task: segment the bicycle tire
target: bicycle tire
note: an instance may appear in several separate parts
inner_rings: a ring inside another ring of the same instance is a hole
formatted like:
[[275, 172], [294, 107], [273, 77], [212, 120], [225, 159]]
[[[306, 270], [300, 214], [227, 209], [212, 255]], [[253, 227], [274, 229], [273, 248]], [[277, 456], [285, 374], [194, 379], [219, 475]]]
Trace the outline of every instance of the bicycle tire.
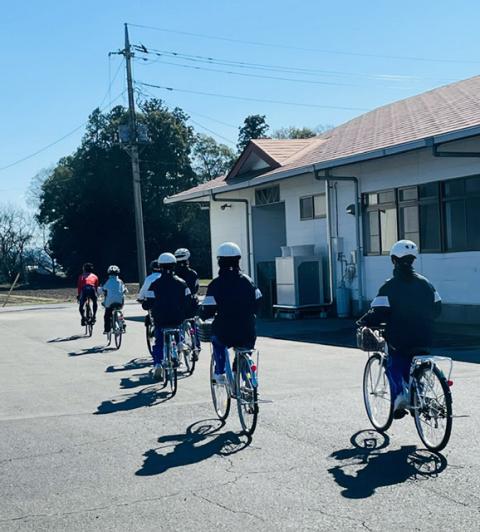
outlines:
[[173, 364], [171, 338], [169, 337], [167, 345], [167, 352], [164, 359], [166, 362], [164, 366], [163, 377], [163, 389], [170, 385], [170, 391], [171, 397], [175, 396], [177, 391], [178, 378], [178, 374], [177, 369]]
[[149, 323], [149, 324], [145, 326], [146, 336], [146, 341], [149, 352], [152, 357], [153, 355], [153, 347], [154, 331], [154, 327], [153, 323]]
[[212, 353], [210, 368], [210, 385], [213, 404], [215, 411], [217, 416], [222, 422], [226, 420], [230, 412], [231, 400], [230, 394], [227, 385], [219, 385], [214, 382], [215, 364], [214, 358]]
[[115, 346], [117, 350], [120, 348], [122, 341], [123, 331], [123, 327], [119, 318], [119, 313], [118, 311], [114, 311], [112, 315], [112, 328], [114, 336]]
[[237, 405], [238, 413], [243, 432], [249, 436], [253, 435], [257, 425], [259, 411], [258, 400], [258, 388], [252, 379], [249, 357], [243, 353], [236, 354], [237, 362], [235, 376], [236, 383]]
[[[375, 429], [380, 432], [384, 432], [389, 429], [393, 421], [393, 402], [390, 382], [386, 370], [385, 361], [380, 354], [375, 353], [369, 357], [365, 366], [363, 378], [363, 392], [364, 402], [368, 418]], [[375, 413], [371, 403], [371, 396], [374, 395], [381, 398], [381, 401], [388, 401], [388, 405], [381, 402], [377, 403], [383, 406], [384, 410], [384, 419], [379, 419]], [[382, 384], [385, 389], [377, 393], [369, 390], [368, 385], [373, 386], [372, 368], [375, 363], [378, 367], [377, 374], [378, 382], [374, 385], [377, 386], [381, 380]], [[387, 392], [388, 397], [381, 397]], [[379, 371], [384, 375], [378, 375]]]
[[[425, 446], [431, 451], [440, 451], [447, 445], [451, 435], [453, 421], [452, 414], [452, 398], [451, 391], [448, 385], [447, 380], [442, 371], [434, 364], [432, 369], [431, 364], [422, 364], [416, 371], [415, 384], [413, 385], [412, 396], [413, 401], [415, 425], [419, 436]], [[424, 412], [424, 408], [421, 408], [417, 385], [416, 383], [420, 383], [422, 374], [427, 370], [431, 372], [438, 381], [440, 385], [445, 401], [445, 412], [443, 418], [445, 421], [445, 428], [443, 434], [438, 443], [432, 443], [425, 434], [420, 417]]]
[[92, 336], [93, 332], [93, 325], [92, 321], [93, 319], [91, 306], [90, 305], [90, 301], [88, 300], [86, 304], [86, 327], [85, 325], [86, 331], [86, 335], [90, 337]]
[[189, 330], [185, 330], [184, 339], [184, 343], [186, 348], [183, 351], [183, 355], [184, 363], [186, 367], [188, 375], [192, 375], [195, 369], [194, 345], [194, 336], [193, 338]]

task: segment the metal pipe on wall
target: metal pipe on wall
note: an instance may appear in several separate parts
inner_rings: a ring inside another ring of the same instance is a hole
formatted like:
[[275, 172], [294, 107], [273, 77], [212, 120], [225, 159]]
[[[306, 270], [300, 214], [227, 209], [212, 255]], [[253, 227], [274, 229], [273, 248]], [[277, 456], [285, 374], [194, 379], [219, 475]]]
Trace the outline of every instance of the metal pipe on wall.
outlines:
[[320, 180], [325, 180], [326, 186], [327, 220], [327, 237], [329, 260], [329, 268], [331, 272], [331, 296], [333, 301], [333, 251], [331, 243], [331, 231], [329, 211], [329, 183], [337, 181], [348, 181], [354, 183], [355, 191], [355, 219], [356, 231], [357, 265], [358, 285], [359, 307], [360, 313], [363, 309], [363, 300], [364, 296], [363, 291], [363, 251], [361, 237], [361, 220], [359, 186], [359, 179], [355, 176], [332, 176], [329, 169], [315, 170], [315, 179]]
[[227, 198], [223, 197], [221, 198], [217, 198], [217, 194], [211, 191], [210, 195], [213, 202], [223, 202], [242, 203], [245, 205], [246, 217], [246, 231], [247, 253], [247, 263], [248, 275], [252, 278], [251, 257], [251, 253], [250, 230], [250, 205], [248, 199], [232, 198]]

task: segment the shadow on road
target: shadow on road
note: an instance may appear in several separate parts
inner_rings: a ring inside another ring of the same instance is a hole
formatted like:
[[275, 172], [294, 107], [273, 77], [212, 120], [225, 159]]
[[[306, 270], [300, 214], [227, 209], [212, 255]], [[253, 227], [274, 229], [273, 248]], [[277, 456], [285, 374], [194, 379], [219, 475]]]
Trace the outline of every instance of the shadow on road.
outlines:
[[[230, 431], [218, 433], [224, 424], [219, 419], [208, 419], [194, 423], [188, 427], [185, 434], [163, 436], [158, 439], [159, 444], [168, 444], [154, 449], [147, 450], [144, 454], [144, 462], [142, 466], [135, 474], [139, 476], [149, 476], [161, 474], [170, 469], [194, 464], [215, 456], [230, 456], [247, 448], [251, 442], [251, 438], [246, 435], [240, 435]], [[162, 453], [163, 449], [173, 448], [170, 452]]]
[[84, 334], [80, 335], [75, 335], [67, 337], [60, 337], [48, 340], [47, 339], [47, 343], [53, 343], [66, 342], [89, 338], [89, 336]]
[[116, 350], [116, 348], [103, 345], [99, 346], [95, 346], [90, 348], [86, 348], [79, 351], [73, 352], [69, 352], [68, 355], [72, 357], [77, 356], [79, 356], [91, 354], [102, 353]]
[[171, 393], [166, 391], [159, 391], [157, 386], [152, 385], [133, 394], [125, 395], [118, 399], [103, 401], [98, 407], [96, 412], [93, 413], [96, 415], [100, 415], [132, 410], [140, 408], [154, 406], [164, 402], [171, 398]]
[[341, 462], [328, 470], [338, 485], [343, 489], [341, 493], [345, 498], [358, 499], [370, 497], [381, 487], [400, 484], [410, 480], [415, 480], [436, 477], [447, 468], [447, 459], [441, 454], [423, 450], [417, 450], [415, 446], [404, 446], [397, 450], [391, 451], [383, 451], [389, 446], [389, 439], [387, 435], [378, 433], [372, 430], [364, 430], [353, 435], [351, 440], [352, 447], [333, 452], [329, 457]]
[[116, 366], [108, 366], [105, 370], [107, 373], [114, 372], [127, 371], [141, 369], [148, 367], [152, 365], [152, 358], [145, 359], [135, 358], [125, 364]]
[[142, 374], [136, 374], [131, 377], [125, 377], [120, 380], [120, 389], [130, 389], [145, 385], [152, 384], [152, 377], [150, 372]]

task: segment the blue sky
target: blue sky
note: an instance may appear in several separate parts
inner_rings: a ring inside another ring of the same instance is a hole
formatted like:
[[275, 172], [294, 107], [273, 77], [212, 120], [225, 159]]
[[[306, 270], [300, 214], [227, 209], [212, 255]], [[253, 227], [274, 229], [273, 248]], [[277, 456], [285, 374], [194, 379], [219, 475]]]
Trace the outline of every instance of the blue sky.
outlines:
[[[324, 124], [338, 125], [369, 109], [428, 90], [446, 83], [476, 75], [480, 70], [478, 38], [479, 4], [469, 1], [446, 2], [442, 1], [362, 2], [355, 1], [327, 2], [319, 0], [284, 1], [280, 0], [177, 1], [139, 0], [84, 0], [77, 2], [27, 0], [3, 6], [0, 22], [0, 63], [3, 82], [1, 86], [0, 169], [50, 144], [84, 123], [92, 109], [101, 104], [124, 102], [125, 74], [119, 55], [108, 58], [108, 53], [123, 47], [123, 22], [172, 30], [168, 32], [134, 26], [130, 30], [132, 43], [143, 43], [147, 48], [217, 59], [224, 61], [279, 66], [276, 70], [242, 68], [150, 55], [151, 62], [135, 62], [136, 81], [194, 91], [307, 104], [313, 107], [236, 100], [189, 93], [139, 87], [190, 113], [197, 131], [214, 131], [218, 140], [236, 142], [238, 126], [247, 114], [264, 113], [272, 129], [292, 125], [313, 127]], [[83, 135], [81, 129], [33, 158], [0, 171], [0, 201], [24, 205], [25, 192], [33, 175], [74, 150]], [[247, 73], [243, 76], [176, 66], [171, 63]], [[252, 76], [292, 77], [296, 82]], [[196, 37], [190, 33], [221, 37], [227, 40]], [[236, 41], [264, 43], [259, 45]]]

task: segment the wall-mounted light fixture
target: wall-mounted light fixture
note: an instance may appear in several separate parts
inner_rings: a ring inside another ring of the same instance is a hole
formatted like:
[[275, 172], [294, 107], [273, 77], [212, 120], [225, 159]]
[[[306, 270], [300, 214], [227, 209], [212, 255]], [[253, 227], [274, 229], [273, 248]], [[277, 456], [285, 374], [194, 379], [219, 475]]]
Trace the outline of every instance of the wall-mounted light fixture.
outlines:
[[230, 204], [226, 203], [220, 206], [221, 210], [224, 210], [228, 208], [230, 208], [233, 206]]

